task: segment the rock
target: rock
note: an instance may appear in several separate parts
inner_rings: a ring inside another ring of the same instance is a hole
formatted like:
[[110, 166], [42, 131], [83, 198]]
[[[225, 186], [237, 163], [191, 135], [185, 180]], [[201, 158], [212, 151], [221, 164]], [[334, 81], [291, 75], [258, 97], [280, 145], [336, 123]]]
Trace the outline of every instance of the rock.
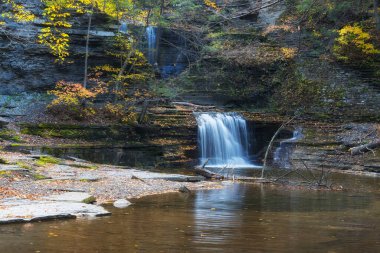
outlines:
[[180, 192], [183, 193], [190, 193], [191, 191], [185, 186], [181, 186], [179, 189]]
[[90, 203], [95, 202], [95, 198], [91, 195], [87, 193], [79, 192], [68, 192], [57, 195], [53, 195], [46, 197], [42, 198], [45, 200], [54, 201], [67, 202], [86, 203]]
[[114, 207], [119, 208], [125, 208], [132, 204], [132, 203], [125, 199], [119, 199], [117, 200], [113, 203], [113, 205]]
[[0, 165], [0, 171], [19, 171], [23, 172], [24, 171], [28, 171], [27, 169], [19, 167], [20, 166], [12, 165]]
[[96, 182], [100, 180], [102, 178], [97, 176], [91, 175], [83, 175], [77, 178], [77, 180], [84, 182]]
[[68, 160], [74, 161], [77, 162], [85, 163], [89, 163], [88, 161], [72, 156], [65, 156], [64, 158]]
[[99, 206], [81, 203], [59, 202], [55, 201], [43, 201], [21, 200], [9, 200], [4, 202], [0, 202], [2, 208], [0, 210], [0, 224], [23, 222], [39, 221], [44, 220], [63, 218], [90, 217], [97, 217], [111, 214], [101, 206]]
[[0, 127], [3, 127], [8, 125], [11, 121], [10, 119], [4, 117], [0, 117]]

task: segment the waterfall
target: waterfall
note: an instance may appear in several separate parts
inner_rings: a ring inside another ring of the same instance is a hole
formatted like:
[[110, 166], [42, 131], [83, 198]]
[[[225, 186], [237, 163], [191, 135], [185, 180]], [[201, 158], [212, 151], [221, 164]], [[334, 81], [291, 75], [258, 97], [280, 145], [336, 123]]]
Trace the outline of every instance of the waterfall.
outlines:
[[147, 26], [149, 27], [146, 27], [146, 33], [148, 44], [148, 49], [147, 55], [148, 53], [148, 62], [153, 65], [154, 64], [156, 63], [155, 55], [156, 49], [157, 40], [156, 35], [156, 27], [151, 26]]
[[247, 124], [244, 118], [238, 114], [234, 113], [195, 113], [198, 126], [198, 140], [200, 152], [200, 161], [202, 166], [208, 159], [207, 167], [225, 167], [225, 166], [237, 168], [252, 167], [258, 167], [249, 162], [248, 145], [249, 147], [248, 137]]
[[275, 150], [274, 154], [273, 159], [274, 164], [281, 168], [285, 168], [287, 169], [291, 168], [290, 159], [290, 155], [292, 154], [293, 150], [293, 146], [294, 142], [295, 142], [303, 137], [301, 128], [298, 128], [293, 131], [293, 136], [292, 138], [281, 141], [279, 147]]
[[121, 23], [120, 21], [119, 32], [122, 33], [127, 34], [128, 32], [128, 26], [127, 22], [123, 21]]

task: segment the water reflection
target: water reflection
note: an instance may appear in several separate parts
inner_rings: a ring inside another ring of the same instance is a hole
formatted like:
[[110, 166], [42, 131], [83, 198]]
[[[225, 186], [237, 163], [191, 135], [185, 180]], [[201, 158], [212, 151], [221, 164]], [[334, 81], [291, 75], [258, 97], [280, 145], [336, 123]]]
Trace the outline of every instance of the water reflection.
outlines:
[[[374, 193], [323, 192], [300, 190], [287, 190], [263, 186], [255, 186], [244, 184], [229, 184], [222, 190], [203, 191], [195, 194], [183, 194], [177, 193], [150, 197], [139, 200], [127, 209], [110, 209], [114, 214], [110, 217], [106, 217], [90, 220], [72, 220], [0, 226], [0, 253], [24, 252], [75, 252], [79, 253], [96, 252], [343, 252], [376, 252], [380, 246], [380, 219], [380, 196]], [[375, 182], [378, 187], [379, 179]]]

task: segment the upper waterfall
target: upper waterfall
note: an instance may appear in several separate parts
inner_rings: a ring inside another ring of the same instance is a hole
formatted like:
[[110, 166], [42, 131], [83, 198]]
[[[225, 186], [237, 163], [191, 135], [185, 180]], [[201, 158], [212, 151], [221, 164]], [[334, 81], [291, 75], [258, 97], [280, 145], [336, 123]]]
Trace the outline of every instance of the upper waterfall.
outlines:
[[200, 161], [203, 165], [208, 159], [207, 167], [232, 167], [236, 168], [251, 167], [257, 167], [249, 161], [249, 155], [248, 150], [249, 146], [247, 124], [244, 118], [240, 115], [236, 113], [197, 113], [195, 114], [198, 126], [198, 140], [200, 152]]
[[156, 32], [157, 28], [152, 26], [148, 26], [147, 28], [146, 26], [146, 33], [148, 45], [148, 53], [147, 51], [148, 57], [148, 62], [153, 65], [154, 64], [156, 63], [156, 52], [157, 40], [157, 36]]

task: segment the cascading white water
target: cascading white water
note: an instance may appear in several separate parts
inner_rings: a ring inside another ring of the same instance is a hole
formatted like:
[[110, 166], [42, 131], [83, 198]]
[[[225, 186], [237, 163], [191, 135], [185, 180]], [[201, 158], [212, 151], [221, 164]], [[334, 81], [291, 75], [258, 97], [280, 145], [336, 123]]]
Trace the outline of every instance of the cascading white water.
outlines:
[[119, 32], [122, 33], [127, 34], [128, 32], [128, 23], [124, 21], [122, 21], [121, 23], [120, 21]]
[[248, 137], [247, 124], [244, 118], [238, 114], [234, 113], [197, 113], [195, 114], [198, 126], [198, 138], [200, 153], [200, 161], [202, 165], [208, 160], [206, 167], [225, 167], [234, 168], [257, 167], [249, 161], [248, 146], [249, 146]]
[[156, 27], [151, 26], [147, 26], [149, 27], [146, 27], [146, 33], [148, 44], [148, 53], [147, 51], [148, 57], [148, 62], [153, 65], [154, 64], [156, 63], [155, 54], [157, 41], [156, 40]]
[[293, 143], [302, 138], [303, 137], [301, 128], [298, 128], [293, 131], [293, 136], [292, 138], [281, 141], [279, 146], [275, 151], [273, 156], [273, 160], [274, 164], [281, 168], [287, 169], [291, 168], [290, 157], [291, 154], [293, 150]]

